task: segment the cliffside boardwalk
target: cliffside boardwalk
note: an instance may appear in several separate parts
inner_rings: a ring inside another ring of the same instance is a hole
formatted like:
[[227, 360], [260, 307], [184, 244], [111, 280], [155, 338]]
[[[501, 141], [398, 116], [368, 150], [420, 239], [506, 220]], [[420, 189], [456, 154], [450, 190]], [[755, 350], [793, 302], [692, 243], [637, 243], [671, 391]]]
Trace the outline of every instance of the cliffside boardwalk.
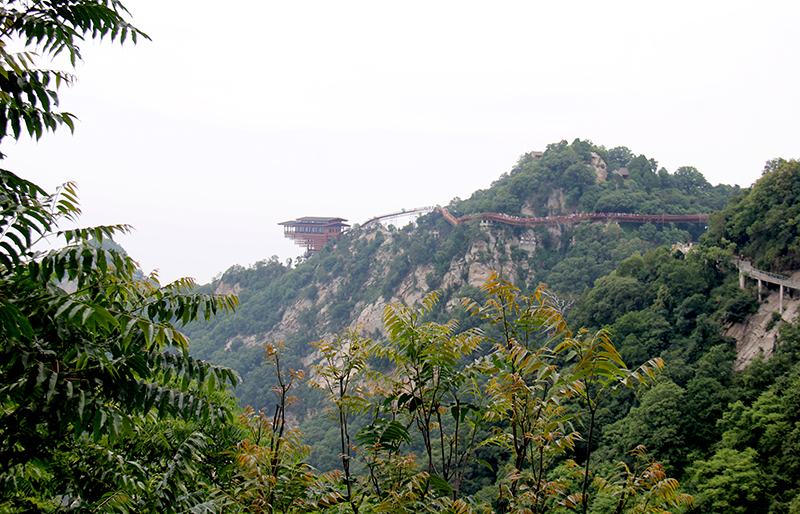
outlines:
[[[432, 212], [439, 212], [451, 226], [479, 219], [482, 224], [500, 223], [516, 226], [537, 226], [575, 224], [583, 222], [612, 221], [634, 223], [707, 223], [709, 214], [690, 214], [686, 215], [664, 214], [594, 213], [574, 214], [545, 217], [520, 217], [499, 213], [477, 213], [456, 218], [447, 209], [437, 205], [398, 211], [373, 217], [364, 222], [361, 226], [367, 227], [375, 223], [406, 217], [415, 217]], [[344, 223], [345, 219], [339, 218], [304, 217], [280, 223], [284, 228], [285, 237], [292, 239], [298, 244], [307, 248], [309, 252], [319, 251], [330, 239], [339, 237], [350, 226]]]
[[403, 210], [373, 217], [366, 221], [360, 226], [367, 227], [375, 223], [382, 221], [387, 221], [403, 217], [417, 217], [434, 211], [441, 208], [437, 206], [429, 206], [425, 207], [421, 207], [408, 210], [403, 209]]
[[380, 221], [404, 216], [425, 214], [434, 211], [439, 213], [453, 226], [473, 220], [479, 220], [485, 223], [500, 223], [517, 226], [538, 226], [580, 223], [584, 221], [612, 221], [636, 223], [704, 223], [708, 221], [709, 214], [688, 214], [684, 215], [666, 214], [597, 213], [590, 213], [543, 217], [518, 217], [500, 213], [479, 213], [456, 218], [447, 209], [440, 206], [433, 207], [423, 207], [386, 214], [374, 217], [363, 223], [362, 228]]
[[784, 287], [797, 290], [800, 290], [800, 281], [795, 280], [787, 276], [773, 273], [754, 268], [750, 262], [740, 258], [733, 258], [733, 262], [737, 267], [739, 271], [740, 283], [740, 288], [745, 289], [746, 283], [746, 278], [749, 277], [758, 281], [758, 293], [759, 301], [762, 301], [763, 282], [779, 285], [780, 290], [779, 297], [779, 312], [783, 314], [783, 309]]

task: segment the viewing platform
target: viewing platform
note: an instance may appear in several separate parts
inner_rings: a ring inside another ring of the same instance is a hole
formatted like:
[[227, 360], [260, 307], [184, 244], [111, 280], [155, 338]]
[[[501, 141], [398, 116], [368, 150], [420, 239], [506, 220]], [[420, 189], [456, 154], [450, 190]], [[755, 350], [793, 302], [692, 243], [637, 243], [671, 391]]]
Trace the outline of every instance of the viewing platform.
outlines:
[[346, 224], [346, 219], [334, 217], [303, 217], [293, 220], [277, 223], [284, 227], [284, 237], [294, 240], [296, 244], [304, 247], [310, 252], [316, 252], [322, 249], [331, 239], [340, 237], [350, 225]]

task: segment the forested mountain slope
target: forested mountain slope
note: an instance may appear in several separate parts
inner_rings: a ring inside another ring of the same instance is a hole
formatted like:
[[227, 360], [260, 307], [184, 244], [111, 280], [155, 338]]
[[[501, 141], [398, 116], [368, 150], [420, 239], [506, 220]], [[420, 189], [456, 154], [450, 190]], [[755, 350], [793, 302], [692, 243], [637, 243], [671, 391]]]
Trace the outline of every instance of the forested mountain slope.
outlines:
[[[244, 381], [238, 392], [244, 403], [260, 407], [271, 401], [268, 391], [273, 384], [260, 364], [260, 346], [269, 342], [287, 342], [286, 364], [300, 369], [311, 351], [310, 342], [358, 323], [366, 333], [377, 335], [384, 306], [396, 300], [412, 306], [430, 290], [441, 290], [440, 314], [445, 317], [463, 296], [473, 296], [494, 269], [526, 292], [544, 282], [567, 303], [575, 300], [629, 256], [659, 247], [696, 240], [706, 227], [696, 224], [579, 223], [540, 227], [514, 227], [498, 224], [488, 226], [475, 222], [451, 226], [440, 214], [432, 213], [403, 228], [374, 226], [363, 229], [356, 225], [338, 241], [290, 269], [275, 258], [245, 268], [234, 265], [204, 290], [208, 292], [236, 292], [243, 306], [230, 318], [208, 325], [191, 327], [192, 351], [199, 357], [231, 366], [242, 374]], [[738, 186], [711, 186], [695, 168], [683, 167], [673, 173], [657, 168], [656, 162], [623, 147], [606, 150], [587, 141], [551, 144], [538, 160], [535, 154], [524, 154], [515, 167], [485, 190], [475, 192], [468, 200], [453, 199], [447, 207], [456, 216], [480, 212], [495, 212], [518, 216], [541, 216], [588, 212], [675, 214], [711, 213], [725, 206], [729, 198], [739, 192]]]
[[[9, 171], [0, 170], [3, 231], [0, 235], [0, 392], [0, 512], [38, 512], [479, 513], [800, 513], [800, 328], [796, 321], [773, 311], [767, 325], [780, 335], [770, 357], [758, 355], [742, 370], [735, 371], [736, 341], [724, 333], [773, 305], [737, 276], [733, 256], [773, 271], [794, 272], [800, 259], [800, 162], [774, 160], [753, 188], [712, 187], [691, 167], [668, 173], [646, 157], [577, 141], [550, 146], [541, 158], [531, 153], [489, 189], [447, 206], [456, 213], [498, 212], [508, 216], [543, 216], [581, 212], [705, 212], [730, 203], [712, 216], [708, 235], [699, 226], [638, 226], [625, 221], [517, 227], [470, 222], [453, 226], [434, 213], [405, 228], [357, 228], [292, 269], [274, 259], [232, 269], [199, 292], [190, 278], [162, 286], [155, 275], [141, 276], [134, 261], [109, 239], [130, 227], [118, 225], [63, 230], [81, 214], [73, 183], [50, 193]], [[126, 9], [117, 2], [17, 2], [4, 2], [5, 37], [51, 56], [65, 50], [75, 59], [84, 37], [118, 39], [147, 37], [128, 23]], [[72, 114], [56, 112], [58, 83], [70, 78], [59, 72], [37, 69], [31, 52], [3, 52], [0, 106], [13, 131], [0, 130], [0, 138], [38, 137], [62, 123], [72, 128]], [[265, 409], [240, 408], [231, 392], [240, 379], [232, 369], [194, 358], [189, 352], [235, 368], [244, 379], [239, 400]], [[35, 249], [40, 238], [61, 239], [60, 247], [45, 252]], [[191, 350], [182, 330], [192, 335]]]
[[[762, 178], [712, 217], [710, 232], [686, 255], [663, 248], [625, 259], [611, 275], [601, 278], [573, 313], [572, 320], [576, 326], [608, 327], [626, 364], [632, 365], [657, 355], [665, 360], [665, 372], [656, 386], [640, 395], [626, 407], [613, 413], [602, 431], [597, 455], [616, 456], [635, 441], [646, 446], [678, 473], [695, 497], [697, 512], [797, 512], [800, 507], [800, 468], [797, 463], [800, 401], [796, 392], [800, 375], [800, 330], [791, 310], [780, 315], [777, 289], [764, 284], [764, 303], [759, 306], [756, 281], [748, 280], [748, 290], [740, 289], [738, 273], [731, 261], [731, 256], [743, 257], [764, 267], [787, 272], [795, 270], [798, 230], [795, 208], [800, 199], [800, 162], [779, 160], [769, 163]], [[721, 335], [743, 320], [753, 323], [760, 319], [759, 329], [778, 333], [776, 346], [768, 348], [771, 357], [759, 356], [735, 372], [736, 340]], [[796, 309], [798, 292], [787, 292], [783, 305]]]
[[[549, 296], [573, 328], [586, 327], [591, 335], [603, 327], [629, 369], [662, 358], [664, 368], [647, 388], [619, 390], [594, 411], [590, 440], [577, 439], [572, 459], [605, 474], [636, 445], [642, 445], [696, 497], [692, 512], [796, 512], [800, 506], [800, 469], [796, 463], [800, 402], [795, 392], [800, 384], [800, 331], [795, 322], [774, 314], [769, 327], [780, 333], [772, 358], [758, 357], [743, 371], [735, 372], [736, 340], [723, 334], [726, 328], [751, 316], [760, 307], [754, 290], [741, 290], [732, 256], [741, 256], [774, 270], [787, 270], [796, 258], [799, 232], [793, 214], [800, 195], [800, 166], [795, 160], [770, 162], [761, 180], [750, 189], [708, 185], [686, 169], [676, 174], [654, 172], [654, 162], [643, 157], [628, 161], [628, 179], [614, 178], [602, 164], [627, 151], [592, 147], [576, 163], [568, 164], [588, 142], [575, 141], [572, 145], [552, 145], [538, 162], [524, 156], [514, 171], [466, 201], [454, 200], [447, 208], [460, 215], [476, 212], [502, 212], [501, 203], [518, 205], [517, 216], [574, 213], [591, 203], [604, 211], [633, 210], [637, 204], [607, 207], [600, 200], [633, 196], [668, 210], [663, 198], [709, 211], [724, 202], [724, 194], [734, 195], [727, 206], [712, 216], [708, 235], [699, 234], [706, 227], [609, 224], [524, 228], [474, 223], [452, 226], [435, 213], [406, 228], [355, 228], [338, 241], [290, 270], [276, 259], [230, 269], [207, 289], [238, 292], [243, 307], [227, 320], [192, 328], [193, 349], [199, 356], [238, 368], [244, 379], [239, 394], [244, 402], [258, 406], [273, 403], [274, 372], [260, 365], [264, 344], [286, 341], [281, 358], [283, 367], [310, 370], [326, 354], [307, 343], [324, 339], [332, 341], [348, 327], [359, 327], [359, 335], [379, 342], [387, 337], [379, 318], [385, 306], [393, 302], [415, 305], [433, 288], [442, 292], [438, 303], [428, 304], [423, 320], [434, 322], [459, 321], [458, 331], [481, 327], [489, 342], [503, 340], [503, 333], [463, 310], [462, 299], [486, 300], [480, 286], [497, 270], [524, 292], [533, 293], [540, 282], [548, 282], [557, 296]], [[291, 415], [312, 445], [311, 462], [322, 470], [337, 468], [340, 430], [317, 414], [324, 406], [320, 394], [300, 387], [293, 390], [298, 398]], [[501, 470], [511, 454], [485, 448], [475, 454], [490, 466], [465, 468], [460, 492], [492, 503], [503, 486]], [[537, 181], [517, 197], [511, 185], [518, 176], [552, 177], [553, 162], [561, 162], [561, 172], [586, 166], [596, 177], [582, 189], [542, 188]], [[684, 175], [693, 176], [691, 188], [658, 187], [654, 184], [674, 184]], [[565, 412], [581, 416], [581, 403], [563, 399]], [[610, 511], [601, 494], [590, 511]], [[388, 361], [377, 359], [370, 367], [389, 373]], [[410, 452], [423, 451], [416, 436], [408, 441]], [[469, 351], [476, 357], [492, 350], [482, 344]], [[689, 250], [671, 245], [700, 237]], [[368, 418], [352, 418], [355, 427], [370, 426]]]

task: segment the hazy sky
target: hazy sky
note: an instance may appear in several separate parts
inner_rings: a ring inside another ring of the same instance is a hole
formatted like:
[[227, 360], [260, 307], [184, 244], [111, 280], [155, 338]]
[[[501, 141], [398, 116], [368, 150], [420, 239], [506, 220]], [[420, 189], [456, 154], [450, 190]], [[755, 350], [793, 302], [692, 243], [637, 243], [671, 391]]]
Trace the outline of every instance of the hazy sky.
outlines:
[[358, 224], [375, 215], [467, 197], [511, 169], [520, 155], [561, 140], [588, 139], [607, 148], [623, 145], [658, 162], [671, 172], [684, 165], [696, 166], [711, 182], [748, 186], [759, 177], [765, 161], [774, 157], [797, 158], [800, 139], [800, 40], [796, 26], [800, 13], [800, 2], [675, 1], [659, 3], [636, 1], [416, 1], [126, 0], [135, 24], [153, 38], [136, 45], [87, 42], [73, 89], [62, 91], [62, 107], [81, 118], [74, 135], [65, 130], [37, 142], [4, 143], [9, 158], [1, 165], [49, 189], [69, 180], [79, 183], [84, 225], [130, 223], [136, 232], [118, 239], [147, 272], [158, 267], [162, 282], [189, 275], [204, 283], [233, 264], [247, 265], [275, 254], [283, 261], [304, 251], [284, 238], [279, 222], [302, 216], [339, 216]]

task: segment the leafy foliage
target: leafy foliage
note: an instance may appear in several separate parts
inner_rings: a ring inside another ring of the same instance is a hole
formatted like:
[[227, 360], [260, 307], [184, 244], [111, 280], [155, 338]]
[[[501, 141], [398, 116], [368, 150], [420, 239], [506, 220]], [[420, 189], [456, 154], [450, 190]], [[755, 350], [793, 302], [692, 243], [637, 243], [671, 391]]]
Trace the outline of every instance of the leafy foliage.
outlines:
[[777, 271], [800, 268], [800, 235], [797, 230], [797, 222], [800, 215], [800, 161], [777, 159], [768, 163], [763, 176], [752, 188], [746, 190], [718, 215], [711, 225], [709, 236], [721, 245], [734, 244], [738, 252], [754, 259], [753, 263], [757, 268]]
[[[452, 204], [450, 210], [457, 216], [479, 212], [502, 212], [512, 215], [521, 215], [523, 208], [530, 210], [536, 217], [571, 212], [598, 212], [665, 213], [673, 214], [711, 212], [724, 208], [728, 200], [738, 189], [730, 186], [711, 186], [694, 167], [682, 167], [671, 174], [643, 155], [635, 156], [628, 148], [620, 147], [609, 150], [594, 145], [591, 141], [575, 139], [571, 144], [566, 141], [548, 145], [542, 157], [536, 160], [531, 154], [524, 154], [511, 171], [492, 184], [492, 188], [475, 192], [470, 199]], [[565, 202], [557, 207], [549, 200], [559, 191]], [[617, 172], [624, 166], [630, 172], [626, 181]], [[608, 176], [604, 181], [597, 178], [598, 170]]]
[[[463, 490], [479, 464], [489, 469], [492, 482], [482, 496], [502, 511], [587, 510], [602, 503], [589, 500], [595, 430], [619, 389], [648, 380], [663, 361], [657, 358], [629, 371], [606, 330], [570, 332], [563, 317], [563, 303], [539, 286], [530, 297], [495, 275], [483, 289], [487, 301], [465, 300], [467, 311], [481, 315], [487, 332], [474, 325], [464, 330], [444, 310], [455, 291], [427, 296], [419, 309], [390, 302], [384, 314], [385, 341], [376, 342], [353, 331], [316, 347], [324, 361], [315, 371], [339, 425], [342, 471], [318, 475], [307, 462], [308, 451], [287, 415], [295, 385], [304, 378], [296, 344], [266, 346], [265, 361], [275, 374], [256, 394], [272, 389], [279, 397], [274, 414], [249, 409], [237, 420], [228, 387], [239, 382], [235, 371], [191, 357], [183, 330], [238, 307], [236, 297], [192, 292], [195, 284], [187, 278], [162, 286], [155, 275], [143, 277], [129, 256], [104, 242], [129, 228], [122, 225], [58, 231], [60, 220], [78, 218], [77, 196], [71, 183], [53, 195], [5, 170], [0, 173], [0, 352], [0, 508], [10, 511], [214, 512], [219, 510], [257, 512], [476, 512], [490, 507]], [[438, 228], [423, 242], [410, 230], [379, 232], [370, 240], [353, 235], [291, 271], [273, 260], [226, 273], [227, 284], [269, 284], [263, 292], [247, 288], [242, 315], [199, 330], [244, 349], [241, 339], [268, 330], [296, 298], [314, 299], [322, 282], [348, 274], [327, 312], [308, 307], [294, 342], [347, 324], [360, 301], [388, 300], [418, 265], [431, 265], [427, 287], [439, 283], [478, 242], [490, 244], [495, 237], [473, 224], [452, 229], [432, 217], [421, 222]], [[38, 137], [65, 124], [73, 130], [74, 115], [57, 111], [59, 85], [73, 81], [68, 73], [37, 68], [35, 49], [48, 58], [66, 52], [73, 67], [80, 56], [80, 44], [88, 37], [124, 42], [147, 36], [126, 21], [127, 10], [116, 0], [11, 0], [3, 4], [0, 40], [0, 138]], [[662, 174], [654, 161], [619, 148], [608, 152], [585, 140], [551, 145], [538, 164], [527, 158], [487, 194], [452, 208], [474, 213], [478, 200], [500, 212], [543, 209], [552, 193], [545, 184], [556, 184], [563, 199], [557, 209], [573, 212], [599, 207], [692, 210], [693, 192], [718, 200], [731, 191], [711, 188], [693, 168]], [[658, 464], [652, 462], [641, 472], [627, 467], [616, 483], [595, 481], [597, 489], [620, 499], [617, 511], [643, 512], [688, 502]], [[592, 266], [573, 286], [580, 291], [644, 241], [623, 230], [605, 231], [614, 248], [584, 246], [569, 257]], [[547, 237], [542, 231], [542, 251], [532, 260], [569, 290], [570, 269], [555, 269], [573, 233]], [[377, 284], [373, 259], [385, 241], [397, 246], [383, 284]], [[627, 165], [632, 180], [597, 181], [596, 168], [604, 159], [614, 169]], [[648, 243], [689, 237], [685, 232], [642, 227]], [[658, 289], [654, 313], [669, 318], [671, 291]], [[39, 253], [33, 247], [44, 237], [61, 241], [61, 248]], [[703, 492], [714, 486], [700, 470], [696, 489]], [[369, 417], [352, 438], [352, 415]], [[9, 53], [10, 39], [20, 40], [26, 50]], [[496, 335], [492, 351], [482, 357], [489, 333]], [[586, 453], [574, 460], [567, 457], [584, 443]], [[256, 381], [266, 369], [247, 364]], [[374, 369], [376, 362], [393, 371], [384, 377]], [[519, 249], [509, 258], [522, 263], [527, 255]], [[703, 304], [692, 295], [679, 308]], [[666, 275], [681, 284], [680, 268]], [[489, 462], [478, 457], [497, 447]], [[735, 422], [725, 436], [735, 439]], [[649, 277], [636, 277], [647, 290]], [[775, 484], [788, 481], [771, 472]], [[669, 194], [653, 199], [665, 185]], [[700, 316], [689, 324], [703, 326]]]
[[[101, 506], [113, 501], [121, 507], [132, 500], [132, 486], [139, 496], [156, 495], [163, 504], [176, 506], [185, 500], [172, 496], [167, 484], [182, 483], [192, 474], [191, 459], [208, 445], [208, 437], [198, 430], [186, 432], [182, 439], [174, 439], [174, 457], [160, 482], [145, 479], [149, 461], [141, 462], [122, 449], [131, 442], [141, 440], [156, 419], [216, 425], [230, 417], [231, 402], [212, 399], [238, 380], [233, 371], [192, 358], [187, 351], [187, 340], [175, 326], [233, 310], [237, 303], [235, 297], [188, 294], [193, 282], [186, 278], [161, 287], [154, 275], [143, 280], [134, 278], [138, 268], [130, 257], [115, 250], [104, 250], [91, 243], [128, 229], [124, 225], [56, 232], [57, 223], [63, 218], [76, 218], [79, 213], [73, 185], [68, 184], [60, 194], [46, 195], [40, 188], [8, 172], [3, 172], [3, 203], [2, 268], [0, 272], [0, 336], [3, 340], [0, 370], [3, 410], [0, 419], [0, 461], [8, 494], [28, 490], [40, 495], [64, 495], [76, 504]], [[66, 246], [40, 254], [32, 250], [39, 237], [62, 238]], [[46, 489], [39, 477], [53, 476]]]
[[[0, 391], [0, 507], [5, 511], [176, 511], [199, 507], [204, 501], [197, 492], [226, 476], [220, 447], [228, 447], [238, 434], [229, 420], [236, 407], [226, 389], [239, 381], [234, 371], [190, 357], [180, 326], [234, 310], [238, 303], [235, 297], [191, 294], [194, 283], [187, 278], [162, 286], [155, 275], [144, 278], [133, 260], [117, 246], [103, 243], [130, 229], [125, 225], [59, 230], [61, 220], [76, 221], [80, 213], [74, 184], [67, 183], [53, 195], [8, 171], [0, 170]], [[9, 0], [0, 7], [0, 139], [28, 134], [36, 139], [63, 124], [73, 129], [73, 114], [58, 112], [58, 87], [73, 80], [68, 73], [37, 68], [37, 50], [46, 58], [66, 52], [73, 67], [80, 58], [80, 45], [87, 37], [123, 41], [147, 36], [125, 21], [125, 6], [115, 0]], [[58, 249], [37, 252], [36, 244], [45, 239]], [[10, 41], [22, 44], [24, 51], [9, 52]]]
[[[313, 484], [297, 485], [323, 499], [324, 506], [348, 508], [354, 513], [380, 511], [446, 511], [471, 512], [480, 505], [461, 490], [473, 462], [488, 467], [498, 485], [497, 496], [486, 498], [502, 512], [546, 512], [559, 508], [580, 509], [586, 512], [591, 502], [588, 485], [590, 455], [583, 456], [584, 467], [565, 457], [576, 449], [576, 441], [585, 439], [591, 444], [597, 409], [620, 387], [647, 382], [661, 365], [659, 358], [632, 371], [627, 369], [604, 330], [591, 337], [584, 331], [574, 334], [568, 330], [555, 298], [542, 286], [529, 298], [495, 273], [482, 289], [487, 301], [463, 300], [469, 313], [481, 317], [500, 329], [491, 354], [475, 359], [485, 337], [477, 328], [459, 332], [455, 320], [444, 323], [423, 320], [434, 311], [438, 294], [427, 295], [416, 309], [397, 304], [387, 306], [383, 317], [388, 340], [381, 344], [350, 331], [330, 341], [316, 343], [321, 364], [313, 368], [310, 379], [325, 391], [331, 406], [329, 411], [339, 425], [341, 472], [324, 474]], [[661, 479], [640, 487], [642, 498], [663, 497], [680, 505], [689, 497], [677, 495], [674, 480]], [[503, 473], [477, 457], [478, 450], [491, 447], [511, 450]], [[370, 420], [352, 437], [352, 414], [370, 413]], [[386, 377], [371, 368], [375, 356], [389, 362], [391, 373]], [[581, 397], [587, 407], [586, 412], [570, 413], [564, 402]], [[585, 422], [589, 432], [581, 433], [573, 424]], [[311, 501], [311, 497], [298, 498], [294, 505]], [[415, 457], [415, 449], [421, 450], [422, 458]], [[277, 474], [271, 483], [280, 483]]]
[[[631, 514], [656, 513], [660, 514], [669, 512], [666, 508], [679, 508], [693, 505], [694, 499], [689, 495], [679, 492], [679, 484], [677, 480], [668, 477], [662, 466], [648, 457], [645, 447], [640, 445], [629, 453], [635, 458], [635, 463], [631, 468], [624, 462], [617, 464], [618, 473], [614, 480], [596, 479], [597, 486], [602, 493], [609, 494], [617, 500], [615, 512], [631, 511]], [[630, 509], [625, 509], [630, 504], [635, 505]]]
[[[2, 28], [0, 35], [0, 140], [9, 135], [17, 139], [25, 132], [38, 140], [45, 130], [55, 131], [62, 124], [74, 130], [75, 116], [70, 113], [53, 111], [58, 105], [58, 87], [72, 82], [73, 76], [65, 72], [36, 68], [37, 49], [46, 57], [53, 57], [65, 51], [72, 66], [81, 58], [80, 45], [86, 38], [118, 40], [123, 43], [129, 38], [135, 43], [139, 37], [148, 38], [145, 34], [130, 24], [125, 18], [128, 12], [119, 0], [8, 0], [0, 9]], [[21, 41], [25, 50], [18, 52], [9, 52], [9, 41]]]

